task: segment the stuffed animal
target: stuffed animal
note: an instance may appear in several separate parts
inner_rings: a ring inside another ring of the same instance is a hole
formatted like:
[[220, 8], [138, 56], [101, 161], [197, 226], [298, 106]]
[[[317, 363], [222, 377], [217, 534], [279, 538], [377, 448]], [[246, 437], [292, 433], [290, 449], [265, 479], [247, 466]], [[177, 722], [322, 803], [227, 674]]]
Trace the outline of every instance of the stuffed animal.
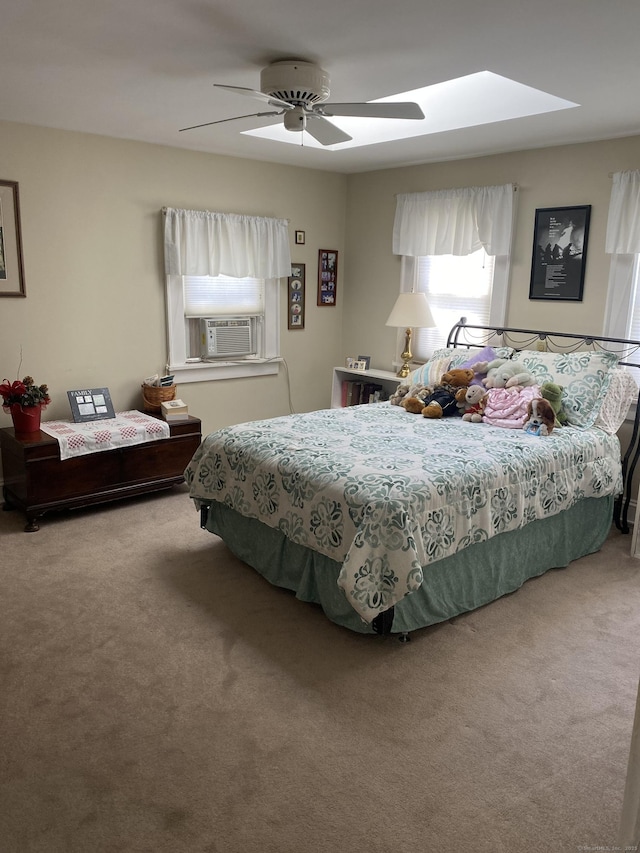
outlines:
[[[393, 394], [390, 396], [389, 401], [392, 405], [396, 405], [406, 407], [407, 401], [412, 398], [419, 398], [423, 399], [434, 390], [431, 386], [426, 386], [421, 383], [401, 383]], [[424, 401], [421, 407], [424, 406]]]
[[538, 436], [547, 436], [551, 434], [553, 430], [555, 422], [555, 414], [551, 405], [545, 398], [535, 398], [529, 402], [527, 409], [528, 417], [524, 425], [523, 430], [528, 433]]
[[464, 398], [465, 407], [461, 418], [465, 421], [476, 423], [482, 422], [482, 416], [484, 412], [487, 395], [485, 389], [478, 385], [472, 385], [465, 391]]
[[507, 360], [497, 359], [501, 364], [491, 367], [491, 362], [486, 376], [483, 383], [486, 388], [499, 388], [524, 387], [531, 386], [536, 384], [536, 379], [529, 371], [523, 370], [521, 366], [515, 362]]
[[423, 409], [425, 406], [425, 401], [434, 390], [426, 386], [416, 393], [406, 397], [400, 404], [404, 409], [410, 413], [417, 414], [421, 414]]
[[390, 404], [395, 405], [400, 405], [402, 401], [407, 395], [411, 386], [410, 384], [406, 383], [400, 383], [397, 388], [395, 392], [390, 395], [389, 400]]
[[466, 390], [474, 376], [473, 368], [456, 368], [445, 372], [431, 394], [425, 398], [424, 406], [422, 410], [422, 415], [428, 418], [435, 419], [450, 416], [462, 415], [455, 396], [461, 391]]
[[553, 382], [545, 382], [540, 386], [541, 390], [541, 396], [549, 402], [555, 414], [555, 426], [560, 426], [567, 423], [567, 416], [563, 409], [562, 398], [563, 387]]
[[452, 390], [458, 389], [462, 387], [468, 387], [474, 378], [474, 370], [471, 368], [454, 368], [442, 374], [440, 381], [436, 387], [440, 386]]
[[438, 419], [443, 417], [460, 415], [456, 400], [455, 394], [446, 388], [442, 387], [437, 387], [426, 399], [421, 413], [424, 417], [432, 419]]

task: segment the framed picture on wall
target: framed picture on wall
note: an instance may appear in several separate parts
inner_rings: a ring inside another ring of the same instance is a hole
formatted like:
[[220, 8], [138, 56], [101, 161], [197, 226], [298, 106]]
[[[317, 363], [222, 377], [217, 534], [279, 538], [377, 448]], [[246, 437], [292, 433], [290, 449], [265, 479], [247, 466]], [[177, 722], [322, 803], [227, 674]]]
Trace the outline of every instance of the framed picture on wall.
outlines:
[[336, 302], [337, 292], [338, 254], [338, 250], [323, 249], [319, 250], [318, 265], [318, 281], [317, 306], [335, 306]]
[[566, 301], [582, 301], [583, 294], [591, 205], [537, 209], [535, 215], [532, 266], [529, 299], [535, 300]]
[[288, 279], [288, 329], [303, 329], [305, 324], [305, 264], [293, 263], [291, 269], [291, 275]]
[[24, 277], [19, 200], [18, 183], [13, 181], [0, 180], [0, 297], [26, 297]]

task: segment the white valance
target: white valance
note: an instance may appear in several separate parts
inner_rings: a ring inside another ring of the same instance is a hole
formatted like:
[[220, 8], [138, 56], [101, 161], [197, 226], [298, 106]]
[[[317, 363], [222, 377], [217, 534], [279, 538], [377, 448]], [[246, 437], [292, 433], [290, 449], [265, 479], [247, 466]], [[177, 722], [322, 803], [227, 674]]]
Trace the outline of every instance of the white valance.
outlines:
[[609, 210], [605, 249], [606, 253], [617, 254], [635, 254], [640, 253], [640, 170], [614, 173]]
[[489, 255], [510, 255], [513, 215], [513, 183], [500, 186], [476, 187], [405, 194], [398, 195], [393, 235], [393, 253], [400, 255], [419, 257], [448, 254], [455, 255], [468, 255], [483, 247]]
[[265, 279], [287, 277], [291, 274], [291, 263], [287, 220], [282, 219], [168, 208], [165, 213], [164, 241], [165, 245], [165, 267], [167, 275], [177, 275], [214, 276], [225, 275], [239, 278], [250, 277]]

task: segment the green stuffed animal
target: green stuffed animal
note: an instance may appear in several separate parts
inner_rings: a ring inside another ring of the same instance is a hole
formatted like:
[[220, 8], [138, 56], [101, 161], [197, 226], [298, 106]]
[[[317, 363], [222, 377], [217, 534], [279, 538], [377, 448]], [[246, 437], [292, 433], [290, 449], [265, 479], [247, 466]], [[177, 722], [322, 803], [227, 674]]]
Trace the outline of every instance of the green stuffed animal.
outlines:
[[562, 400], [563, 386], [557, 384], [552, 382], [545, 382], [540, 386], [541, 396], [549, 402], [554, 412], [555, 416], [556, 426], [565, 425], [567, 422], [567, 417], [562, 404]]

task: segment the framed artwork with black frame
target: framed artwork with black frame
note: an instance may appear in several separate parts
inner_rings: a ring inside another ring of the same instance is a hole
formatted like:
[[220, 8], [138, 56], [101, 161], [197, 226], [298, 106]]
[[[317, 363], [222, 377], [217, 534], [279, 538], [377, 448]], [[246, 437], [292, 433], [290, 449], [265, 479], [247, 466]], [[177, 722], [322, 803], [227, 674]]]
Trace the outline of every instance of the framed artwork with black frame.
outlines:
[[20, 218], [19, 193], [18, 183], [14, 181], [0, 180], [0, 297], [26, 297]]
[[335, 306], [337, 293], [338, 255], [338, 251], [334, 250], [320, 249], [318, 259], [318, 283], [317, 306]]
[[288, 330], [304, 329], [305, 321], [305, 264], [293, 263], [291, 269], [291, 275], [288, 279]]
[[533, 251], [529, 299], [534, 300], [565, 301], [582, 301], [583, 294], [591, 205], [536, 209], [535, 216]]

